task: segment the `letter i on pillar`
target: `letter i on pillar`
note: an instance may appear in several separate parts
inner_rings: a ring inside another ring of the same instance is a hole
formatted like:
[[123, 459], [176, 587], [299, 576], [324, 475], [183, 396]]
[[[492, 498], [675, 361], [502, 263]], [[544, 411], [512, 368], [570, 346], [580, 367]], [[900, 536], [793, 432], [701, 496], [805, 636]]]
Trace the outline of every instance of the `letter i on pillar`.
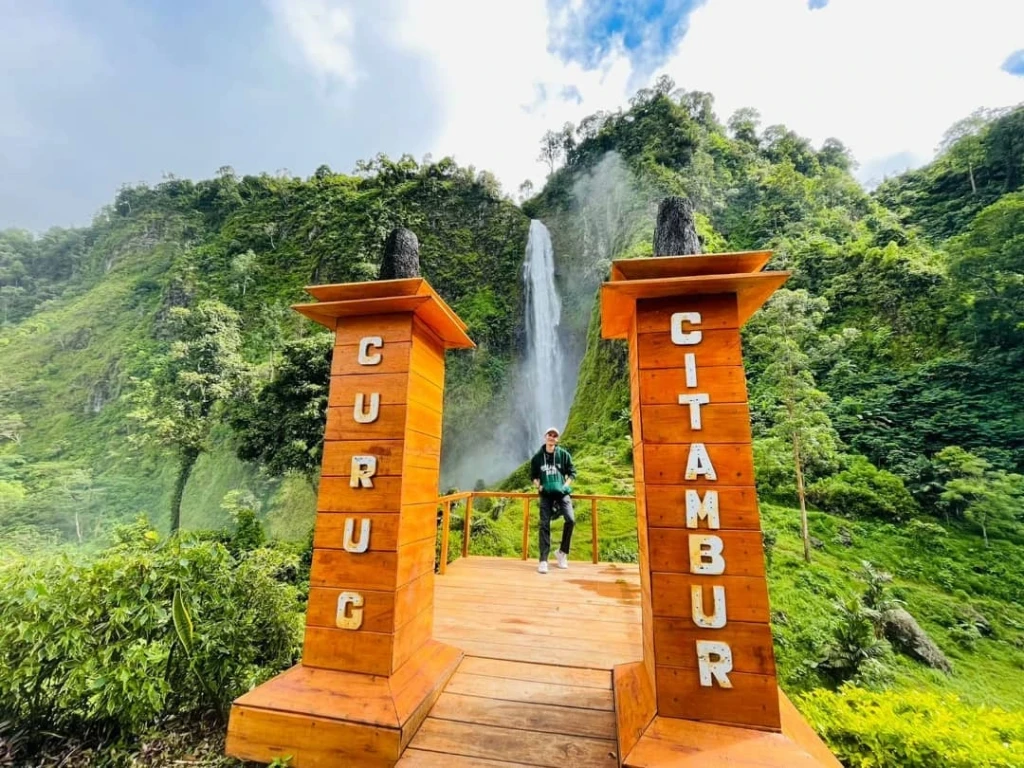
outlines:
[[739, 332], [743, 323], [789, 275], [761, 271], [771, 254], [753, 253], [706, 256], [664, 257], [613, 262], [611, 281], [602, 285], [602, 336], [629, 339], [634, 423], [634, 455], [637, 459], [638, 532], [642, 538], [641, 575], [646, 663], [652, 666], [657, 715], [779, 731], [781, 727], [759, 518], [754, 482], [749, 415]]

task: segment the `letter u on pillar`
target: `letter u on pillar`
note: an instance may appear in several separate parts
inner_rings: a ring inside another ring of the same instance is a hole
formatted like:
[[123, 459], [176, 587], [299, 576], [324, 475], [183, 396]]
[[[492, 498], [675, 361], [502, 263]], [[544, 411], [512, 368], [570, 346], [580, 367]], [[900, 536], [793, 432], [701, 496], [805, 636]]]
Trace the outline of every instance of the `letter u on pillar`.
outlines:
[[357, 393], [354, 406], [354, 420], [358, 423], [365, 424], [375, 422], [379, 416], [381, 397], [379, 393], [372, 393], [370, 396], [370, 402], [369, 409], [366, 408], [364, 393]]

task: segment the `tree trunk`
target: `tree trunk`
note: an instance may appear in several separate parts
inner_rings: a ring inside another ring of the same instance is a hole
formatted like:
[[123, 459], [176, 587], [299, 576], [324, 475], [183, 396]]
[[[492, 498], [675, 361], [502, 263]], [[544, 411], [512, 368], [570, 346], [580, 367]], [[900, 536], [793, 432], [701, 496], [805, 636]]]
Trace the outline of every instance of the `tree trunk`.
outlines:
[[970, 180], [972, 189], [972, 194], [976, 196], [977, 192], [975, 178], [973, 172], [973, 164], [969, 159], [968, 163]]
[[83, 543], [82, 542], [82, 537], [80, 523], [79, 512], [76, 503], [75, 512], [75, 523], [77, 539], [79, 544]]
[[184, 491], [189, 477], [199, 456], [199, 451], [195, 449], [187, 449], [182, 454], [177, 478], [172, 499], [171, 518], [171, 534], [175, 533], [180, 529], [181, 515], [181, 505]]
[[802, 536], [804, 553], [804, 558], [807, 563], [811, 562], [808, 520], [807, 516], [805, 492], [798, 435], [794, 431], [793, 440], [794, 460], [797, 485], [797, 490], [801, 515]]
[[983, 533], [983, 537], [986, 548], [990, 547], [989, 541], [987, 535], [987, 530], [984, 518], [980, 520]]

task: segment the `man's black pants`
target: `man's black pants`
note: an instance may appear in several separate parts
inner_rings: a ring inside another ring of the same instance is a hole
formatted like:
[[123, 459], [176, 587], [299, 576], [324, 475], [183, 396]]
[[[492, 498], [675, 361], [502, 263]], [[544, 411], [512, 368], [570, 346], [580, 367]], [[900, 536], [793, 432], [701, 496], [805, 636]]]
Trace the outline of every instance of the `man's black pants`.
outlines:
[[549, 555], [551, 539], [550, 527], [552, 520], [561, 517], [565, 518], [560, 547], [561, 552], [568, 554], [575, 522], [571, 496], [554, 497], [540, 494], [539, 548], [539, 561], [547, 561]]

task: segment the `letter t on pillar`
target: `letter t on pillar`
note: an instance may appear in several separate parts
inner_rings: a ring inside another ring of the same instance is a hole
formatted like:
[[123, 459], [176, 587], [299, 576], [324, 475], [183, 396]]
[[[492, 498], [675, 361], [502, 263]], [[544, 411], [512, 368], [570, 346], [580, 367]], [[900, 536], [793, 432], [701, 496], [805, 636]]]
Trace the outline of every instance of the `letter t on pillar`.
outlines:
[[[293, 765], [355, 764], [394, 765], [422, 717], [431, 706], [462, 658], [461, 651], [432, 639], [436, 518], [446, 349], [474, 347], [463, 323], [422, 277], [383, 282], [317, 286], [306, 289], [318, 302], [293, 307], [335, 334], [302, 663], [237, 699], [232, 708], [227, 744], [229, 755], [267, 763], [279, 754], [293, 754]], [[346, 531], [359, 531], [359, 546], [346, 545]]]

